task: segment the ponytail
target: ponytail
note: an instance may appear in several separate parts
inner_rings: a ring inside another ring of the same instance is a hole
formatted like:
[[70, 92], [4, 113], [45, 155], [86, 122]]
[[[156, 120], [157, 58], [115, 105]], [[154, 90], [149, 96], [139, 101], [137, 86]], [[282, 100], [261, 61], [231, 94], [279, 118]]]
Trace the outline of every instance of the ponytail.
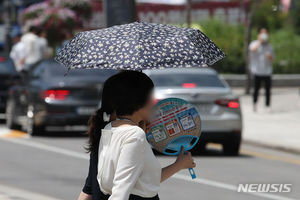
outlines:
[[98, 150], [98, 148], [101, 136], [101, 130], [105, 127], [108, 122], [104, 122], [103, 117], [103, 111], [101, 107], [100, 109], [96, 110], [96, 111], [90, 118], [88, 122], [89, 128], [88, 132], [87, 133], [89, 138], [88, 143], [87, 151], [90, 152], [94, 152]]
[[109, 115], [111, 115], [114, 111], [112, 104], [112, 93], [114, 90], [114, 86], [113, 82], [114, 76], [113, 76], [108, 79], [105, 82], [103, 86], [101, 104], [101, 108], [97, 110], [96, 111], [90, 118], [88, 122], [89, 128], [88, 132], [87, 133], [89, 138], [88, 140], [88, 144], [87, 149], [86, 147], [87, 152], [94, 152], [98, 151], [99, 144], [101, 136], [101, 130], [113, 119], [110, 117], [109, 121], [103, 119], [104, 115], [104, 112]]

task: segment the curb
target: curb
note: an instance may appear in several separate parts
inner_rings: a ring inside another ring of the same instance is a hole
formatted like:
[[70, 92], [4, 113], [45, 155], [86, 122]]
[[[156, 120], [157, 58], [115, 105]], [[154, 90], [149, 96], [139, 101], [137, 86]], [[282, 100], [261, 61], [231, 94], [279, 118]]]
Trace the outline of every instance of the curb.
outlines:
[[276, 145], [272, 144], [259, 141], [257, 141], [249, 139], [243, 139], [242, 143], [243, 142], [245, 144], [249, 144], [254, 146], [270, 148], [270, 149], [279, 150], [285, 152], [296, 154], [300, 154], [300, 149], [296, 148], [291, 148], [289, 147]]
[[[276, 87], [299, 87], [300, 85], [300, 74], [273, 74], [272, 77], [272, 85]], [[226, 80], [228, 84], [232, 87], [242, 87], [246, 85], [247, 80], [247, 76], [244, 74], [220, 74], [222, 78]]]

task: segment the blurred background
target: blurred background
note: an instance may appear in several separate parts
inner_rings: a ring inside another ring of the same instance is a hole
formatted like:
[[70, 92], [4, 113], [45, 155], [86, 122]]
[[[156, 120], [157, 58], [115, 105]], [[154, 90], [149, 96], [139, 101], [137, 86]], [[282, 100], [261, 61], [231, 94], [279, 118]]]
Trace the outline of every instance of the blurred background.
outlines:
[[[294, 200], [300, 198], [300, 55], [300, 1], [296, 0], [0, 0], [0, 177], [0, 200], [25, 199], [38, 199], [53, 200], [76, 199], [83, 186], [88, 170], [88, 156], [85, 152], [87, 123], [89, 117], [100, 105], [102, 84], [110, 76], [117, 72], [113, 70], [72, 70], [65, 76], [65, 68], [52, 59], [63, 46], [80, 31], [98, 29], [137, 21], [169, 24], [200, 29], [226, 53], [226, 58], [208, 68], [160, 70], [149, 70], [145, 71], [156, 84], [155, 96], [157, 100], [169, 97], [179, 97], [187, 100], [197, 107], [203, 122], [202, 133], [199, 144], [194, 148], [193, 152], [197, 166], [195, 170], [198, 178], [193, 182], [185, 170], [161, 185], [160, 199], [259, 199]], [[241, 184], [291, 184], [292, 192], [275, 192], [261, 191], [250, 193], [238, 193], [237, 188]], [[266, 44], [270, 49], [270, 58], [261, 57], [253, 47], [257, 42]], [[266, 66], [270, 63], [272, 70], [262, 75], [253, 70], [253, 63], [261, 63]], [[175, 158], [158, 155], [162, 166], [169, 164]], [[262, 35], [268, 32], [266, 42]]]

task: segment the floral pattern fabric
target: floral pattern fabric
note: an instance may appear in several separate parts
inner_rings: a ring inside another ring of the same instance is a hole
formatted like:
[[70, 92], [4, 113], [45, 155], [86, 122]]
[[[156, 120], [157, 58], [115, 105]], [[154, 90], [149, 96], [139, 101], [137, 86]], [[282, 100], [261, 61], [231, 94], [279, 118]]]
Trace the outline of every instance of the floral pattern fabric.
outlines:
[[131, 70], [158, 69], [165, 68], [205, 66], [211, 65], [226, 56], [212, 41], [199, 30], [194, 29], [177, 27], [170, 25], [158, 24], [138, 22], [128, 24], [115, 26], [109, 28], [82, 32], [78, 33], [56, 56], [56, 60], [65, 65], [68, 69], [75, 68], [87, 68], [114, 69]]

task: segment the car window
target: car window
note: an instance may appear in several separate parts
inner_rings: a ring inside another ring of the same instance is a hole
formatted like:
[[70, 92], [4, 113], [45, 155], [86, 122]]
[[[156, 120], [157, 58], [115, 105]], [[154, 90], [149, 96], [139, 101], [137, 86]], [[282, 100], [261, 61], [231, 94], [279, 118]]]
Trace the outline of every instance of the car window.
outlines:
[[1, 57], [0, 60], [1, 58], [0, 63], [0, 74], [16, 74], [16, 73], [15, 67], [12, 60], [10, 59], [6, 59]]
[[31, 76], [37, 78], [42, 77], [44, 75], [46, 68], [45, 70], [46, 66], [42, 64], [38, 64], [38, 66], [36, 66], [32, 72]]
[[[118, 71], [114, 70], [90, 69], [73, 69], [69, 70], [66, 76], [64, 76], [67, 71], [67, 70], [64, 66], [53, 60], [47, 60], [40, 63], [36, 66], [32, 72], [32, 76], [41, 77], [46, 80], [59, 79], [83, 78], [87, 80], [91, 80], [104, 81], [109, 77], [116, 73]], [[88, 77], [90, 78], [85, 78]]]
[[[67, 72], [67, 68], [60, 64], [55, 61], [49, 61], [51, 62], [47, 62], [43, 63], [43, 64], [47, 70], [48, 76], [58, 78], [62, 78], [66, 79], [71, 78], [84, 78], [89, 77], [89, 79], [96, 79], [100, 81], [104, 81], [109, 77], [116, 73], [118, 71], [114, 70], [92, 69], [72, 69]], [[66, 72], [68, 73], [66, 74], [68, 75], [64, 76]]]
[[175, 73], [169, 73], [167, 74], [154, 74], [150, 75], [150, 77], [153, 81], [155, 85], [155, 86], [166, 87], [184, 87], [184, 86], [193, 88], [194, 87], [220, 87], [224, 88], [225, 86], [218, 76], [214, 74], [193, 74], [185, 73], [181, 74]]

